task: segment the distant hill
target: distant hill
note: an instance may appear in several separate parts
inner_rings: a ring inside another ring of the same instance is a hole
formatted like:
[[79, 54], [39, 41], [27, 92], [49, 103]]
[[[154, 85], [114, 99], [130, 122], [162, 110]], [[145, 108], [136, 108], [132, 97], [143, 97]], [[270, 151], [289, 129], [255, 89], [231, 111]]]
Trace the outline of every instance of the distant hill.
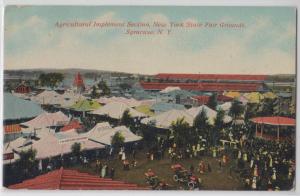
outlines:
[[[94, 78], [103, 75], [107, 75], [115, 77], [128, 77], [133, 75], [144, 76], [150, 76], [152, 75], [139, 74], [127, 73], [123, 72], [107, 71], [102, 70], [84, 69], [79, 69], [75, 68], [77, 69], [32, 69], [10, 70], [4, 70], [4, 79], [6, 79], [6, 77], [14, 77], [28, 79], [32, 78], [30, 79], [36, 78], [42, 73], [46, 73], [55, 72], [62, 73], [64, 74], [66, 78], [71, 77], [73, 77], [76, 73], [80, 72], [84, 77], [90, 78]], [[296, 78], [296, 74], [278, 74], [274, 75], [268, 75], [267, 80], [268, 81], [273, 82], [294, 82]]]
[[[64, 74], [66, 77], [73, 76], [77, 73], [79, 72], [85, 77], [91, 78], [103, 75], [109, 75], [115, 77], [126, 77], [131, 76], [136, 74], [122, 72], [108, 71], [101, 70], [83, 69], [22, 69], [18, 70], [4, 70], [4, 80], [6, 76], [9, 77], [17, 77], [26, 79], [29, 78], [36, 78], [42, 73], [46, 73], [55, 72]], [[147, 75], [141, 74], [137, 74], [140, 76], [145, 76]]]

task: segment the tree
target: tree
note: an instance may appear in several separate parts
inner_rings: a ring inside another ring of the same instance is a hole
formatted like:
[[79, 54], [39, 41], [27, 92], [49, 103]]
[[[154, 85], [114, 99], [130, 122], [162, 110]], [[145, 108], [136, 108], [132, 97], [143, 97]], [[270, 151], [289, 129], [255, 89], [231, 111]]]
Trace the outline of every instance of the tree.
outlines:
[[145, 137], [144, 143], [145, 141], [148, 146], [149, 147], [153, 146], [157, 140], [156, 139], [157, 133], [156, 126], [155, 128], [156, 123], [155, 121], [151, 121], [146, 125], [142, 124], [140, 128], [140, 129], [142, 133], [144, 139]]
[[216, 145], [219, 140], [220, 137], [220, 133], [224, 126], [224, 120], [225, 112], [221, 109], [217, 111], [217, 115], [214, 123], [213, 135], [212, 136], [213, 144]]
[[100, 81], [98, 84], [98, 86], [99, 90], [103, 91], [101, 93], [102, 96], [109, 95], [110, 95], [111, 92], [109, 87], [107, 85], [105, 81]]
[[73, 154], [76, 158], [77, 156], [77, 161], [78, 161], [80, 156], [81, 150], [81, 144], [76, 142], [71, 146], [72, 155]]
[[232, 103], [232, 105], [230, 109], [229, 113], [233, 118], [235, 120], [244, 112], [244, 108], [242, 104], [236, 100], [235, 99]]
[[119, 132], [117, 132], [112, 136], [111, 141], [111, 145], [116, 149], [118, 149], [123, 146], [125, 141], [125, 137]]
[[247, 103], [247, 105], [245, 109], [245, 113], [244, 118], [245, 122], [250, 121], [248, 120], [257, 116], [259, 112], [259, 105], [256, 103]]
[[217, 94], [215, 93], [213, 93], [209, 98], [207, 105], [208, 106], [212, 109], [215, 110], [217, 105]]
[[266, 98], [262, 101], [261, 105], [261, 109], [260, 116], [268, 116], [279, 115], [279, 109], [280, 111], [279, 107], [280, 108], [278, 99], [274, 99]]
[[21, 151], [19, 155], [20, 157], [20, 158], [17, 163], [18, 167], [22, 173], [21, 175], [25, 177], [26, 178], [33, 176], [33, 175], [37, 170], [38, 164], [38, 160], [37, 162], [36, 157], [37, 151], [33, 149], [30, 149], [26, 151]]
[[193, 123], [193, 127], [195, 128], [198, 133], [200, 130], [204, 132], [207, 132], [208, 126], [209, 128], [208, 118], [206, 112], [203, 108], [199, 114], [198, 112], [198, 114], [195, 118]]
[[188, 143], [191, 141], [189, 140], [192, 135], [191, 134], [191, 128], [188, 123], [183, 119], [185, 118], [180, 118], [173, 122], [172, 123], [171, 128], [172, 132], [173, 130], [174, 140], [178, 147], [183, 147]]
[[45, 74], [43, 73], [39, 75], [39, 79], [38, 79], [40, 83], [42, 86], [46, 86], [52, 88], [56, 87], [63, 81], [64, 77], [65, 76], [61, 73], [49, 73]]
[[126, 109], [123, 114], [121, 119], [121, 123], [127, 126], [128, 126], [132, 123], [132, 119], [130, 113], [129, 114], [129, 109]]
[[97, 91], [97, 90], [96, 86], [93, 86], [92, 89], [91, 94], [91, 98], [94, 99], [99, 98], [100, 95]]

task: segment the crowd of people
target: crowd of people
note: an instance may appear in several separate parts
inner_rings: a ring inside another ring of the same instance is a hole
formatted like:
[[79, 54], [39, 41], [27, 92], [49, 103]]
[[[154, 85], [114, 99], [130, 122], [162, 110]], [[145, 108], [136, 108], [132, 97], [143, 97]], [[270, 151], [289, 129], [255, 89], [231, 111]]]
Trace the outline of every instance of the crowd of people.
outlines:
[[[233, 179], [237, 179], [244, 184], [244, 190], [289, 190], [294, 187], [295, 167], [295, 140], [280, 141], [272, 140], [265, 140], [257, 138], [252, 134], [249, 127], [243, 125], [241, 126], [231, 126], [224, 128], [221, 132], [217, 146], [213, 145], [205, 135], [199, 136], [197, 142], [188, 144], [184, 146], [179, 147], [173, 139], [169, 137], [157, 137], [155, 144], [150, 147], [146, 147], [143, 152], [146, 151], [145, 158], [149, 161], [169, 159], [171, 164], [175, 164], [186, 159], [194, 159], [200, 162], [195, 166], [190, 164], [189, 172], [198, 176], [205, 174], [209, 175], [216, 167], [222, 173], [224, 168], [229, 169], [229, 176]], [[115, 168], [109, 164], [111, 160], [121, 162], [122, 168], [116, 168], [118, 170], [128, 171], [138, 166], [140, 160], [136, 157], [139, 150], [136, 143], [130, 146], [123, 146], [117, 151], [111, 146], [105, 150], [105, 152], [95, 160], [95, 168], [97, 174], [102, 178], [115, 178]], [[86, 167], [90, 166], [90, 161], [94, 161], [89, 159], [88, 156], [83, 155], [78, 162], [73, 156], [63, 157], [59, 160], [54, 159], [49, 161], [46, 170], [50, 171], [61, 166], [73, 165], [79, 163]], [[82, 121], [86, 124], [94, 124], [95, 119], [87, 117]], [[205, 157], [210, 157], [214, 159], [217, 164], [208, 161]]]
[[[212, 171], [211, 163], [205, 162], [202, 158], [209, 156], [215, 158], [218, 164], [218, 168], [227, 167], [230, 160], [234, 163], [229, 166], [229, 173], [230, 177], [235, 177], [244, 182], [244, 189], [249, 190], [289, 190], [294, 187], [295, 165], [295, 142], [292, 140], [281, 141], [271, 140], [266, 140], [254, 137], [247, 131], [246, 127], [241, 126], [239, 130], [234, 132], [231, 128], [225, 131], [224, 132], [218, 146], [213, 146], [206, 142], [205, 138], [199, 138], [198, 143], [185, 145], [187, 146], [178, 148], [177, 144], [169, 140], [159, 139], [157, 146], [149, 150], [147, 154], [148, 160], [161, 159], [165, 158], [165, 154], [167, 151], [168, 157], [173, 164], [181, 160], [193, 158], [199, 160], [199, 163], [197, 171], [201, 174]], [[190, 166], [193, 173], [194, 171], [194, 166]]]

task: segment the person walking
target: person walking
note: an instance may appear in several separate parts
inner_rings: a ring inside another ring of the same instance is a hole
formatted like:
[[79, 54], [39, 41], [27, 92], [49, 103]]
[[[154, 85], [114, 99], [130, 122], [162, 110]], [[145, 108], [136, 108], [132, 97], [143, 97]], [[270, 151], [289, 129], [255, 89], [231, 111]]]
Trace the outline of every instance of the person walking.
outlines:
[[212, 172], [211, 166], [210, 163], [207, 164], [208, 172]]
[[115, 174], [115, 170], [113, 166], [110, 170], [110, 178], [113, 179]]
[[222, 163], [221, 159], [218, 159], [219, 168], [221, 171], [222, 167]]
[[121, 158], [121, 159], [123, 163], [126, 159], [126, 155], [124, 151], [123, 150]]
[[107, 165], [105, 164], [102, 168], [101, 172], [101, 176], [103, 179], [106, 175], [106, 169]]

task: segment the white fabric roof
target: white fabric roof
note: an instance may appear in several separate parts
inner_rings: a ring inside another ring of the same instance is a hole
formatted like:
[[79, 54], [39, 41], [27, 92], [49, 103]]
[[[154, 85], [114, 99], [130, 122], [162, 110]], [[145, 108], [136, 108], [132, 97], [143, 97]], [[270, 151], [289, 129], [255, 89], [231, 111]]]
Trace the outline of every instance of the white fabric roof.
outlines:
[[124, 126], [120, 126], [112, 128], [108, 123], [98, 123], [94, 128], [90, 130], [87, 134], [90, 140], [98, 142], [103, 144], [110, 145], [111, 145], [111, 140], [114, 135], [118, 132], [119, 132], [123, 135], [125, 139], [125, 143], [137, 141], [143, 138], [141, 137], [136, 135], [131, 132], [128, 128]]
[[31, 120], [21, 124], [32, 128], [41, 128], [45, 127], [54, 126], [58, 124], [69, 122], [69, 118], [64, 114], [60, 111], [59, 112], [53, 113], [49, 113], [45, 112], [43, 113]]
[[134, 117], [145, 117], [146, 115], [142, 113], [137, 111], [129, 106], [123, 103], [119, 102], [111, 102], [98, 109], [91, 112], [89, 113], [93, 114], [102, 115], [107, 115], [112, 118], [117, 119], [121, 119], [123, 115], [124, 111], [128, 109], [131, 116]]
[[[205, 105], [201, 105], [203, 106], [195, 107], [191, 108], [187, 110], [188, 113], [193, 116], [194, 119], [202, 110], [203, 108], [204, 110], [205, 112], [206, 110], [207, 119], [208, 117], [208, 122], [212, 125], [214, 124], [216, 116], [217, 116], [217, 112], [214, 110], [210, 108]], [[230, 116], [226, 115], [225, 114], [224, 121], [226, 123], [227, 123], [231, 121], [233, 119]]]
[[61, 95], [55, 92], [55, 91], [46, 90], [41, 93], [37, 95], [32, 97], [31, 100], [36, 102], [40, 104], [51, 104], [57, 100]]
[[228, 112], [230, 109], [232, 105], [232, 103], [230, 102], [226, 102], [222, 104], [217, 106], [219, 108], [226, 112]]
[[79, 94], [72, 91], [67, 91], [63, 94], [59, 94], [54, 91], [52, 91], [46, 90], [41, 93], [31, 98], [31, 100], [32, 100], [40, 104], [57, 105], [59, 105], [64, 108], [69, 107], [75, 103], [77, 101], [85, 97]]
[[156, 103], [156, 99], [144, 99], [146, 100], [142, 100], [138, 101], [140, 102], [140, 105], [146, 105], [151, 106]]
[[69, 91], [66, 91], [65, 93], [61, 95], [61, 98], [57, 101], [60, 101], [56, 104], [59, 104], [61, 107], [66, 108], [67, 108], [73, 105], [78, 101], [82, 99], [86, 99], [85, 98], [83, 95], [76, 93], [72, 91], [73, 92]]
[[141, 120], [141, 121], [143, 124], [147, 124], [151, 122], [155, 122], [155, 126], [160, 128], [164, 128], [169, 129], [172, 124], [173, 121], [174, 123], [177, 119], [184, 118], [186, 122], [188, 122], [192, 127], [193, 123], [193, 116], [190, 114], [185, 111], [187, 110], [177, 110], [173, 109], [159, 114], [152, 117], [146, 118]]
[[102, 123], [98, 123], [87, 133], [90, 134], [91, 134], [91, 133], [107, 129], [111, 129], [112, 128], [108, 122], [104, 122]]
[[166, 88], [160, 91], [160, 93], [168, 93], [172, 91], [178, 90], [182, 90], [181, 89], [180, 87], [166, 87]]
[[[71, 153], [71, 146], [76, 142], [81, 144], [82, 151], [83, 150], [88, 150], [104, 148], [104, 145], [88, 140], [88, 137], [84, 134], [71, 135], [67, 138], [62, 139], [58, 139], [55, 135], [55, 133], [51, 133], [48, 129], [43, 129], [36, 134], [39, 139], [40, 140], [28, 139], [21, 137], [9, 143], [9, 146], [15, 150], [15, 151], [20, 152], [23, 150], [27, 150], [31, 148], [36, 149], [37, 153], [36, 158], [39, 159], [43, 159], [49, 157], [57, 156], [68, 153]], [[27, 143], [29, 145], [24, 145]]]
[[107, 104], [113, 102], [120, 102], [125, 104], [129, 106], [130, 107], [136, 107], [140, 105], [141, 104], [140, 101], [137, 100], [133, 98], [118, 97], [112, 96], [114, 97], [108, 97], [110, 98], [104, 97], [102, 97], [96, 100], [98, 102], [103, 104]]

